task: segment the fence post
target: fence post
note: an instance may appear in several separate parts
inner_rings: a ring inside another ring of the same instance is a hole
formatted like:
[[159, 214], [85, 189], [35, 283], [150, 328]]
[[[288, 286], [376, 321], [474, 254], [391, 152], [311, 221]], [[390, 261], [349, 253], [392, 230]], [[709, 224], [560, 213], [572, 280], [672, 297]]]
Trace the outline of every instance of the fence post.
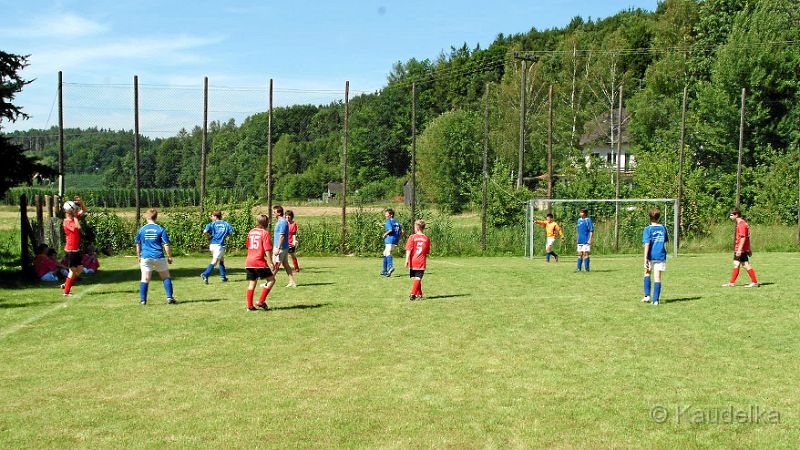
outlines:
[[29, 251], [28, 243], [31, 236], [30, 224], [27, 217], [27, 196], [23, 193], [20, 197], [20, 218], [21, 240], [21, 268], [24, 273], [30, 273], [31, 269], [31, 259]]
[[411, 225], [410, 227], [412, 231], [416, 220], [416, 192], [417, 188], [416, 183], [416, 132], [417, 134], [416, 125], [416, 82], [412, 82], [412, 122], [411, 151]]
[[[682, 216], [683, 177], [685, 136], [685, 123], [687, 102], [688, 90], [688, 84], [684, 86], [683, 95], [679, 145], [679, 158], [678, 181], [678, 187], [677, 198], [675, 207], [677, 211], [676, 216], [676, 220], [678, 228], [680, 227]], [[680, 244], [679, 237], [676, 233], [674, 240], [676, 251]]]
[[674, 203], [673, 220], [674, 232], [673, 246], [673, 250], [675, 257], [677, 257], [679, 248], [680, 230], [680, 226], [679, 219], [680, 215], [679, 210], [680, 204], [680, 200], [676, 199]]
[[517, 188], [521, 187], [523, 182], [524, 151], [525, 137], [525, 126], [526, 104], [526, 82], [527, 60], [523, 59], [522, 62], [522, 68], [520, 88], [520, 109], [519, 142], [518, 161]]
[[349, 104], [349, 80], [345, 82], [344, 105], [343, 136], [343, 152], [342, 185], [342, 208], [341, 231], [341, 241], [340, 250], [343, 255], [346, 251], [346, 230], [347, 184], [348, 160], [348, 126]]
[[[619, 90], [618, 123], [617, 137], [616, 172], [615, 197], [616, 200], [615, 205], [614, 238], [614, 245], [615, 251], [619, 251], [619, 225], [620, 205], [619, 201], [620, 197], [621, 173], [621, 169], [620, 165], [621, 161], [621, 157], [620, 153], [621, 149], [622, 123], [623, 88], [620, 84]], [[613, 113], [611, 119], [612, 131], [613, 135]]]
[[488, 157], [489, 137], [490, 115], [489, 93], [490, 85], [488, 82], [485, 89], [484, 135], [483, 140], [483, 168], [482, 172], [483, 176], [482, 185], [481, 229], [481, 247], [482, 251], [486, 251], [487, 245], [486, 241], [487, 235], [487, 195], [488, 173]]

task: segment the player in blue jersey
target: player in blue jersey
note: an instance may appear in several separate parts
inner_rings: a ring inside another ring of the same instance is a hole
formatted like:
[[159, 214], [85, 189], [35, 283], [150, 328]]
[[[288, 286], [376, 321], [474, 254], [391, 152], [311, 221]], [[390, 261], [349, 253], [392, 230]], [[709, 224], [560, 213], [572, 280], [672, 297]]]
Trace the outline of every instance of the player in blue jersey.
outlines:
[[200, 275], [205, 284], [208, 284], [209, 277], [215, 266], [219, 263], [219, 269], [222, 282], [227, 282], [226, 270], [224, 262], [225, 242], [227, 236], [234, 234], [231, 225], [227, 222], [222, 220], [222, 211], [213, 211], [211, 214], [211, 223], [207, 224], [203, 232], [204, 235], [210, 240], [209, 249], [212, 255], [212, 259], [206, 270]]
[[[662, 274], [666, 269], [666, 260], [667, 256], [666, 247], [666, 243], [669, 242], [667, 229], [664, 225], [660, 224], [660, 211], [658, 207], [654, 207], [649, 210], [650, 224], [644, 228], [642, 240], [644, 247], [644, 297], [641, 302], [650, 302], [654, 305], [658, 305], [661, 291], [661, 286]], [[651, 301], [651, 273], [653, 274], [654, 282]]]
[[288, 276], [289, 282], [286, 287], [297, 287], [294, 276], [291, 264], [288, 264], [288, 257], [290, 233], [289, 232], [289, 224], [287, 220], [284, 216], [284, 209], [280, 204], [273, 206], [273, 214], [275, 218], [275, 227], [273, 235], [273, 251], [274, 263], [272, 271], [276, 276], [278, 268], [282, 265]]
[[141, 270], [140, 295], [140, 305], [146, 305], [149, 282], [153, 271], [157, 271], [163, 281], [168, 303], [173, 304], [177, 303], [173, 295], [173, 287], [168, 266], [173, 261], [170, 247], [170, 243], [167, 231], [156, 223], [157, 213], [156, 209], [149, 209], [145, 215], [147, 222], [138, 232], [135, 238], [136, 251]]
[[591, 246], [593, 239], [593, 233], [594, 227], [591, 219], [587, 217], [588, 213], [587, 208], [580, 208], [580, 216], [577, 222], [577, 251], [578, 255], [576, 272], [580, 272], [583, 266], [586, 272], [590, 272], [590, 256]]
[[384, 226], [385, 231], [382, 237], [384, 241], [383, 264], [381, 275], [384, 276], [389, 277], [394, 271], [392, 252], [395, 247], [400, 243], [403, 232], [401, 224], [396, 220], [394, 218], [394, 211], [390, 207], [384, 210], [385, 221]]

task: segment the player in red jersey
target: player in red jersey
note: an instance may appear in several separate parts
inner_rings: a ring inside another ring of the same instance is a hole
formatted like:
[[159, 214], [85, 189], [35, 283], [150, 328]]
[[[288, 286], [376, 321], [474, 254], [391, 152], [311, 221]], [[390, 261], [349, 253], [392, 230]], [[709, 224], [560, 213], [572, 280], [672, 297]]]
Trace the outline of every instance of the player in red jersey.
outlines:
[[[248, 284], [246, 293], [247, 311], [255, 311], [258, 307], [265, 310], [269, 310], [266, 299], [275, 282], [275, 278], [268, 265], [272, 259], [272, 251], [273, 247], [268, 229], [268, 218], [265, 214], [257, 217], [257, 223], [256, 227], [250, 230], [247, 236], [246, 244], [247, 248], [247, 256], [245, 265]], [[259, 278], [266, 280], [258, 302], [254, 307], [253, 302], [254, 291]]]
[[740, 272], [740, 265], [744, 267], [751, 279], [751, 283], [745, 287], [750, 288], [759, 287], [755, 272], [749, 262], [749, 258], [752, 254], [750, 246], [750, 230], [749, 225], [742, 216], [739, 208], [732, 208], [730, 214], [730, 219], [736, 222], [736, 226], [734, 244], [734, 253], [733, 270], [731, 278], [728, 283], [723, 284], [723, 287], [733, 287]]
[[409, 299], [412, 301], [422, 299], [423, 295], [421, 286], [421, 282], [426, 266], [427, 256], [430, 252], [430, 238], [424, 234], [426, 223], [422, 220], [417, 220], [414, 224], [415, 233], [408, 238], [405, 248], [406, 251], [405, 264], [410, 270], [409, 277], [414, 279]]
[[80, 197], [76, 196], [73, 201], [67, 201], [64, 205], [65, 218], [63, 222], [63, 228], [66, 239], [65, 247], [64, 248], [68, 262], [69, 271], [65, 282], [62, 286], [64, 296], [71, 296], [71, 288], [73, 283], [83, 271], [82, 258], [80, 250], [80, 233], [81, 227], [80, 220], [86, 213], [86, 208]]

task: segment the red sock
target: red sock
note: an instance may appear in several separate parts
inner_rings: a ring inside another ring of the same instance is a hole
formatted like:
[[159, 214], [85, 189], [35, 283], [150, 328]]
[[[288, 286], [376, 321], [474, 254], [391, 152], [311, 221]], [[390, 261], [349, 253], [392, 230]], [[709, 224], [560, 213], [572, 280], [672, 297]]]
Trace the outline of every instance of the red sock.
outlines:
[[751, 280], [753, 283], [757, 283], [757, 280], [756, 275], [754, 269], [747, 270]]
[[423, 294], [421, 284], [421, 280], [418, 280], [417, 283], [417, 295], [421, 297]]
[[264, 304], [269, 293], [271, 289], [271, 287], [269, 288], [264, 287], [262, 291], [259, 298], [259, 304]]
[[293, 255], [292, 254], [292, 259], [295, 271], [300, 271], [297, 258]]
[[730, 281], [731, 284], [735, 283], [740, 271], [740, 268], [736, 267], [738, 268], [734, 268], [732, 274]]
[[65, 282], [64, 289], [64, 294], [68, 294], [70, 293], [73, 282], [73, 279], [68, 277]]
[[410, 294], [413, 295], [422, 295], [418, 293], [420, 290], [420, 286], [421, 280], [415, 279], [414, 280], [412, 286], [412, 288]]
[[247, 308], [252, 310], [253, 306], [253, 302], [254, 290], [247, 289], [246, 292], [246, 296]]

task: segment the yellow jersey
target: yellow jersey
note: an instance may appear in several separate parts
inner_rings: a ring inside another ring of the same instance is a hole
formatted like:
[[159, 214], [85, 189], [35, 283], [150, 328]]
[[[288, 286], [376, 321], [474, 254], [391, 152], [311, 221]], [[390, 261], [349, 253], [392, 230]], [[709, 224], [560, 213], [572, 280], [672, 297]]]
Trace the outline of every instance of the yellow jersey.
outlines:
[[563, 231], [559, 225], [555, 221], [551, 222], [544, 221], [538, 220], [533, 222], [536, 224], [545, 227], [546, 233], [547, 238], [555, 238], [557, 233], [562, 237], [564, 237]]

